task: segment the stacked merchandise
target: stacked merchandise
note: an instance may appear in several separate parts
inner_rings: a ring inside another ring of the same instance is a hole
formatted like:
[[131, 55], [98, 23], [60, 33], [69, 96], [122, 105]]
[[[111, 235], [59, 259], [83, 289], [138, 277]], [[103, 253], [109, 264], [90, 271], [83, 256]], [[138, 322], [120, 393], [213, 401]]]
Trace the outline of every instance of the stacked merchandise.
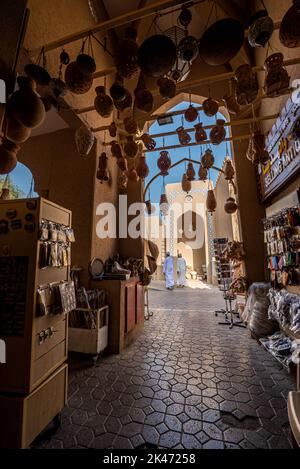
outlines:
[[226, 247], [228, 242], [228, 238], [214, 238], [213, 242], [214, 250], [214, 258], [213, 258], [215, 269], [215, 273], [218, 279], [218, 284], [227, 288], [231, 284], [232, 278], [232, 274], [231, 267], [230, 263], [224, 260], [223, 253]]
[[70, 243], [75, 242], [74, 232], [72, 228], [45, 220], [41, 221], [39, 233], [39, 239], [42, 243], [40, 249], [39, 267], [42, 269], [49, 267], [65, 267], [70, 266], [71, 261], [70, 248]]
[[300, 281], [299, 263], [300, 259], [300, 205], [286, 209], [274, 216], [263, 220], [264, 230], [264, 240], [266, 244], [267, 254], [267, 266], [270, 272], [270, 280], [273, 287], [291, 285], [298, 285]]
[[[80, 287], [77, 291], [76, 298], [77, 302], [76, 309], [70, 312], [69, 317], [69, 326], [73, 328], [96, 329], [96, 323], [97, 311], [102, 308], [106, 305], [106, 291], [98, 289], [92, 290], [86, 290], [85, 287]], [[101, 315], [101, 322], [104, 322], [104, 310]]]
[[278, 322], [282, 328], [287, 328], [294, 334], [300, 334], [300, 295], [288, 293], [286, 290], [277, 291], [272, 288], [269, 291], [268, 296], [270, 300], [270, 304], [268, 312], [269, 318]]
[[279, 331], [274, 334], [265, 338], [261, 338], [260, 341], [265, 348], [283, 365], [289, 370], [291, 365], [295, 364], [298, 362], [300, 350], [300, 346], [299, 341], [291, 339], [291, 338], [286, 336], [283, 332]]

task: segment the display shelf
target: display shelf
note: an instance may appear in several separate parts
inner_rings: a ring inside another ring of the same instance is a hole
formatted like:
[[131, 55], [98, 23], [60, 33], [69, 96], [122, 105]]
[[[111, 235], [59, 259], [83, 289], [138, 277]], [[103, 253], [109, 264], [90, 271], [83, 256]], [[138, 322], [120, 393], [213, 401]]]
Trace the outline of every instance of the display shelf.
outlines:
[[260, 338], [259, 341], [264, 348], [281, 364], [288, 373], [291, 373], [292, 370], [295, 369], [295, 364], [292, 362], [288, 364], [285, 363], [285, 359], [288, 357], [282, 357], [282, 358], [272, 351], [267, 345], [268, 340], [265, 338]]

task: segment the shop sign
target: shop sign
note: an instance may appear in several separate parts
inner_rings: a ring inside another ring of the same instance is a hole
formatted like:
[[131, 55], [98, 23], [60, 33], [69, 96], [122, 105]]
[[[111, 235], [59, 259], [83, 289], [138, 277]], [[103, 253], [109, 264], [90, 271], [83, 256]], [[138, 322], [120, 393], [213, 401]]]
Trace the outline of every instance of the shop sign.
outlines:
[[267, 143], [266, 147], [270, 155], [270, 160], [268, 164], [260, 170], [260, 180], [262, 192], [262, 199], [265, 200], [276, 192], [287, 183], [287, 181], [299, 171], [300, 165], [300, 141], [291, 139], [290, 134], [295, 124], [300, 117], [300, 107], [299, 103], [289, 99], [285, 107], [282, 111], [280, 116], [274, 125], [267, 139]]

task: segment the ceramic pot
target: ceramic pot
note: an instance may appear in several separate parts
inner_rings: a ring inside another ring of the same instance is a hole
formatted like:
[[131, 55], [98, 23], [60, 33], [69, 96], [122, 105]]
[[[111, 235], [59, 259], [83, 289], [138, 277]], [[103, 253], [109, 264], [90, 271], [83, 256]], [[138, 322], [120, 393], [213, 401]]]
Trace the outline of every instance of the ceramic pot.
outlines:
[[112, 141], [111, 144], [111, 152], [113, 157], [118, 158], [116, 159], [122, 158], [122, 150], [120, 144], [115, 141]]
[[177, 128], [176, 131], [178, 135], [179, 143], [182, 145], [186, 145], [191, 142], [191, 137], [187, 131], [185, 130], [183, 126], [181, 126]]
[[210, 137], [211, 143], [215, 145], [219, 145], [222, 141], [223, 142], [226, 136], [226, 131], [224, 127], [225, 121], [222, 119], [217, 119], [216, 124], [211, 130], [210, 133]]
[[178, 55], [180, 59], [184, 62], [188, 62], [190, 63], [194, 61], [198, 56], [199, 52], [198, 42], [197, 39], [192, 36], [189, 35], [180, 40], [180, 41], [177, 47]]
[[258, 95], [259, 87], [256, 73], [253, 73], [250, 64], [244, 64], [239, 66], [235, 73], [235, 86], [236, 100], [238, 104], [242, 106], [247, 105], [251, 103], [256, 99]]
[[217, 206], [216, 199], [214, 194], [214, 190], [210, 189], [207, 193], [206, 206], [207, 210], [209, 213], [213, 213], [215, 210]]
[[224, 175], [226, 180], [232, 180], [234, 178], [235, 172], [234, 168], [230, 159], [226, 159], [224, 170]]
[[39, 65], [35, 64], [28, 64], [24, 67], [24, 71], [27, 76], [28, 77], [36, 82], [38, 85], [43, 86], [48, 86], [50, 82], [51, 78], [47, 70]]
[[219, 20], [210, 26], [204, 33], [199, 42], [199, 52], [201, 57], [207, 65], [217, 66], [226, 64], [238, 53], [244, 42], [244, 28], [238, 20], [229, 18]]
[[281, 22], [279, 33], [279, 37], [280, 41], [285, 47], [291, 48], [300, 47], [300, 0], [293, 0], [293, 4], [290, 8], [286, 13]]
[[235, 213], [236, 212], [238, 207], [234, 199], [235, 198], [229, 197], [226, 201], [224, 205], [224, 209], [226, 213], [231, 214]]
[[215, 159], [214, 158], [212, 151], [213, 150], [207, 149], [203, 155], [201, 159], [202, 166], [207, 169], [210, 169], [214, 164]]
[[208, 170], [204, 167], [201, 165], [200, 165], [198, 173], [199, 179], [199, 180], [204, 181], [208, 180], [207, 179], [208, 174]]
[[290, 78], [287, 72], [283, 67], [283, 54], [279, 53], [275, 53], [268, 57], [265, 62], [265, 68], [267, 72], [265, 80], [264, 88], [266, 95], [271, 96], [278, 96], [285, 93], [289, 88], [289, 84]]
[[188, 178], [186, 173], [184, 173], [182, 177], [181, 186], [183, 191], [188, 193], [189, 192], [191, 191], [191, 186], [192, 188], [191, 182]]
[[138, 126], [136, 121], [131, 117], [126, 117], [124, 120], [124, 127], [127, 133], [130, 134], [136, 134], [137, 130], [138, 130]]
[[79, 71], [84, 75], [90, 77], [96, 70], [96, 64], [94, 58], [87, 54], [82, 53], [77, 56], [76, 63]]
[[168, 150], [167, 152], [164, 150], [160, 152], [160, 156], [157, 162], [157, 165], [160, 171], [160, 173], [162, 176], [166, 176], [170, 173], [168, 172], [171, 166], [171, 161]]
[[129, 108], [131, 108], [132, 104], [132, 97], [129, 91], [127, 90], [125, 90], [125, 99], [124, 99], [121, 101], [113, 101], [114, 105], [116, 109], [122, 112], [126, 109]]
[[190, 182], [195, 180], [195, 176], [196, 174], [194, 169], [193, 164], [194, 163], [190, 162], [189, 161], [187, 169], [186, 174], [188, 181], [190, 181]]
[[99, 161], [97, 173], [96, 177], [101, 183], [106, 182], [109, 180], [109, 174], [107, 164], [108, 159], [106, 153], [104, 152], [103, 151], [99, 157]]
[[20, 150], [20, 146], [4, 137], [0, 146], [0, 173], [1, 175], [10, 173], [16, 167], [17, 163], [17, 152]]
[[273, 34], [274, 26], [273, 20], [268, 16], [268, 12], [265, 10], [260, 10], [251, 18], [250, 27], [248, 33], [248, 40], [249, 44], [253, 47], [265, 47], [265, 46]]
[[91, 130], [87, 128], [87, 127], [83, 125], [76, 130], [75, 135], [75, 141], [78, 153], [83, 157], [87, 156], [90, 152], [93, 146], [95, 139], [95, 137]]
[[135, 93], [135, 106], [140, 110], [144, 112], [149, 113], [152, 111], [153, 107], [153, 103], [154, 101], [152, 93], [149, 90], [145, 89], [137, 89]]
[[138, 71], [138, 53], [139, 47], [136, 41], [137, 37], [137, 32], [133, 27], [128, 27], [125, 31], [125, 39], [122, 40], [118, 49], [115, 59], [117, 70], [120, 76], [126, 79], [132, 78]]
[[203, 110], [206, 115], [210, 117], [214, 116], [218, 111], [219, 107], [219, 103], [211, 98], [207, 98], [203, 103]]
[[141, 136], [141, 139], [147, 150], [153, 150], [156, 146], [156, 142], [149, 134], [145, 133]]
[[70, 62], [65, 71], [65, 82], [69, 90], [75, 94], [81, 95], [87, 93], [91, 88], [93, 83], [93, 79], [92, 75], [85, 75], [80, 71], [76, 62]]
[[114, 102], [119, 102], [124, 101], [127, 95], [126, 91], [127, 91], [123, 84], [123, 79], [118, 75], [117, 74], [115, 82], [112, 85], [110, 89], [110, 95]]
[[9, 112], [19, 123], [28, 128], [34, 128], [39, 126], [44, 121], [46, 112], [42, 101], [35, 92], [35, 82], [29, 78], [20, 76], [17, 80], [20, 89], [13, 93], [9, 102]]
[[190, 105], [186, 111], [185, 110], [184, 116], [186, 121], [192, 123], [190, 122], [194, 122], [198, 117], [198, 112], [196, 108], [190, 104]]
[[159, 87], [159, 92], [162, 97], [166, 99], [172, 99], [176, 94], [176, 82], [171, 79], [163, 77], [158, 80], [157, 84]]
[[104, 86], [98, 86], [95, 91], [97, 95], [94, 101], [94, 105], [97, 112], [101, 117], [106, 118], [110, 117], [111, 114], [113, 110], [113, 102], [110, 96], [106, 94]]
[[23, 125], [18, 121], [11, 115], [8, 114], [6, 118], [7, 123], [6, 134], [7, 138], [11, 141], [18, 144], [21, 143], [25, 142], [30, 137], [31, 133], [31, 129]]
[[126, 172], [128, 171], [128, 164], [126, 159], [123, 156], [117, 159], [117, 164], [118, 166], [121, 171]]
[[176, 60], [177, 54], [176, 46], [172, 40], [166, 36], [161, 34], [148, 37], [141, 45], [138, 54], [138, 63], [142, 71], [147, 75], [154, 77], [160, 77], [166, 74], [170, 71]]
[[136, 170], [138, 175], [143, 181], [149, 174], [149, 168], [146, 162], [146, 156], [142, 154], [141, 154], [139, 158], [138, 165], [137, 163]]
[[128, 136], [124, 145], [124, 151], [127, 157], [131, 158], [135, 158], [136, 154], [137, 156], [138, 148], [138, 144], [133, 140], [133, 136]]
[[115, 138], [117, 134], [117, 127], [115, 123], [116, 122], [111, 122], [111, 123], [108, 130], [109, 130], [109, 133], [110, 137]]
[[203, 127], [203, 123], [200, 122], [200, 123], [194, 125], [195, 131], [195, 139], [196, 143], [200, 143], [207, 140], [207, 135], [205, 130]]

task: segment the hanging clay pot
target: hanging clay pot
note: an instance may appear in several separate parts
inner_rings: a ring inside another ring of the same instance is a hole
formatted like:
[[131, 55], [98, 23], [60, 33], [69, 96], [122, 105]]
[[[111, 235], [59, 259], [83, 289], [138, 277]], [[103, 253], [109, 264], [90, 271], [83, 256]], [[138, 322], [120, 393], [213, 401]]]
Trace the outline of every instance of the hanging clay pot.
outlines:
[[185, 29], [189, 25], [192, 20], [192, 14], [189, 8], [185, 5], [183, 5], [182, 8], [181, 12], [178, 18], [178, 23], [182, 25]]
[[111, 144], [111, 152], [113, 157], [118, 158], [116, 159], [122, 158], [122, 150], [120, 144], [115, 141], [112, 141]]
[[198, 112], [196, 108], [191, 104], [190, 105], [186, 111], [185, 110], [184, 116], [186, 121], [192, 123], [190, 122], [194, 122], [198, 117]]
[[92, 75], [85, 75], [80, 71], [76, 62], [70, 62], [65, 71], [65, 82], [69, 90], [75, 94], [81, 95], [87, 93], [91, 88], [93, 83], [93, 79]]
[[156, 142], [149, 134], [145, 133], [141, 136], [141, 139], [145, 146], [147, 150], [153, 150], [156, 146]]
[[128, 182], [128, 178], [127, 176], [123, 171], [120, 176], [118, 178], [118, 186], [119, 190], [126, 190], [127, 188]]
[[204, 167], [201, 165], [200, 165], [198, 173], [199, 179], [199, 180], [204, 181], [208, 180], [207, 179], [208, 174], [208, 170]]
[[48, 86], [50, 82], [51, 78], [49, 74], [45, 68], [39, 65], [35, 64], [29, 64], [24, 67], [24, 71], [28, 78], [29, 78], [35, 81], [38, 85], [43, 86]]
[[194, 169], [193, 164], [194, 163], [190, 162], [189, 161], [187, 169], [186, 174], [188, 181], [193, 181], [195, 180], [195, 176], [196, 174]]
[[279, 33], [279, 37], [280, 41], [285, 47], [291, 48], [300, 47], [300, 0], [293, 0], [293, 4], [290, 8], [286, 13], [281, 22]]
[[138, 175], [143, 181], [149, 174], [149, 168], [146, 162], [146, 156], [143, 154], [141, 154], [139, 158], [138, 165], [137, 163], [136, 170]]
[[215, 210], [217, 206], [216, 199], [214, 194], [214, 190], [210, 189], [207, 193], [206, 206], [207, 210], [209, 213], [213, 213]]
[[168, 151], [163, 150], [163, 151], [160, 152], [160, 156], [157, 162], [157, 165], [160, 171], [160, 173], [162, 176], [166, 176], [170, 173], [168, 172], [171, 166], [171, 159]]
[[83, 125], [77, 129], [75, 133], [75, 141], [78, 153], [83, 157], [87, 156], [90, 152], [93, 146], [95, 140], [95, 136], [87, 127]]
[[216, 125], [211, 129], [210, 133], [210, 137], [211, 143], [215, 145], [219, 145], [222, 141], [223, 142], [226, 136], [226, 129], [224, 128], [225, 120], [221, 119], [217, 119], [216, 121]]
[[224, 205], [224, 209], [226, 213], [231, 214], [235, 213], [236, 212], [238, 207], [234, 199], [235, 198], [229, 197], [226, 201]]
[[205, 130], [203, 127], [203, 123], [200, 122], [200, 123], [194, 125], [195, 131], [195, 139], [196, 143], [199, 143], [207, 140], [207, 135]]
[[6, 118], [7, 126], [6, 131], [6, 135], [9, 140], [15, 143], [22, 143], [24, 142], [30, 137], [31, 133], [31, 129], [23, 125], [18, 121], [11, 115], [8, 114]]
[[161, 77], [157, 82], [158, 87], [159, 85], [159, 92], [162, 97], [166, 99], [172, 99], [176, 94], [176, 85], [175, 81], [169, 78], [163, 77]]
[[188, 35], [181, 39], [177, 47], [178, 55], [180, 59], [184, 62], [188, 62], [190, 63], [194, 61], [198, 56], [199, 52], [198, 42], [196, 38], [190, 35]]
[[176, 61], [177, 53], [176, 47], [173, 41], [165, 35], [160, 34], [148, 37], [141, 45], [138, 54], [138, 63], [142, 71], [147, 75], [154, 77], [161, 77], [169, 72]]
[[248, 33], [248, 40], [249, 44], [253, 47], [265, 47], [265, 46], [271, 37], [274, 29], [274, 24], [272, 19], [268, 14], [267, 10], [259, 10], [251, 19], [250, 23], [250, 27]]
[[89, 77], [96, 71], [96, 64], [94, 58], [87, 54], [83, 53], [82, 53], [77, 56], [76, 62], [78, 69], [81, 73], [82, 74]]
[[258, 129], [253, 133], [252, 138], [252, 147], [254, 155], [253, 156], [253, 162], [256, 163], [258, 162], [262, 164], [265, 164], [270, 160], [270, 156], [268, 152], [265, 147], [265, 137], [263, 133]]
[[152, 110], [154, 101], [153, 96], [151, 92], [145, 88], [139, 88], [135, 90], [135, 105], [138, 109], [147, 113], [150, 113]]
[[133, 182], [136, 183], [139, 181], [139, 177], [135, 168], [134, 167], [132, 168], [128, 171], [128, 179]]
[[124, 151], [127, 157], [133, 158], [137, 155], [138, 149], [139, 148], [137, 143], [133, 140], [133, 136], [131, 135], [129, 136], [127, 136], [126, 142], [124, 145]]
[[99, 161], [97, 173], [96, 177], [101, 183], [106, 182], [109, 180], [109, 174], [107, 164], [108, 159], [106, 153], [104, 152], [103, 151], [99, 157]]
[[223, 100], [224, 98], [225, 104], [227, 109], [230, 114], [235, 115], [239, 114], [240, 110], [241, 110], [239, 105], [236, 99], [236, 96], [234, 95], [224, 95]]
[[116, 122], [111, 122], [110, 126], [109, 124], [109, 129], [108, 129], [110, 137], [115, 138], [117, 134], [117, 127], [115, 123]]
[[66, 65], [68, 65], [70, 62], [70, 57], [68, 53], [63, 49], [60, 55], [60, 60], [61, 64]]
[[192, 188], [191, 182], [188, 178], [186, 173], [184, 173], [182, 177], [181, 186], [183, 191], [188, 193], [189, 192], [191, 191], [191, 186]]
[[119, 111], [123, 112], [125, 109], [130, 108], [131, 108], [132, 104], [132, 97], [129, 91], [127, 90], [125, 90], [125, 99], [121, 101], [113, 101], [115, 108]]
[[203, 110], [205, 114], [209, 117], [211, 117], [215, 115], [218, 112], [219, 106], [218, 102], [214, 100], [211, 98], [207, 98], [203, 103]]
[[9, 112], [22, 125], [29, 128], [34, 128], [40, 125], [44, 120], [46, 115], [44, 104], [35, 92], [36, 86], [34, 81], [26, 77], [20, 76], [17, 80], [19, 86], [19, 90], [15, 91], [12, 95], [9, 102]]
[[256, 99], [258, 95], [259, 87], [256, 73], [253, 73], [250, 64], [244, 64], [239, 66], [235, 73], [235, 90], [237, 103], [242, 106], [247, 105], [251, 103]]
[[2, 140], [2, 144], [0, 146], [0, 173], [1, 175], [10, 173], [16, 167], [17, 163], [17, 153], [20, 149], [20, 146], [4, 137]]
[[117, 53], [115, 57], [115, 61], [118, 73], [122, 77], [128, 79], [132, 78], [138, 71], [138, 53], [139, 47], [136, 41], [137, 37], [137, 32], [133, 27], [128, 27], [125, 31], [125, 38], [120, 43]]
[[150, 215], [155, 212], [155, 207], [152, 205], [150, 200], [146, 200], [148, 201], [145, 201], [146, 209], [148, 214]]
[[226, 180], [232, 180], [234, 178], [235, 172], [234, 168], [230, 159], [226, 159], [224, 170], [224, 175]]
[[214, 158], [212, 151], [213, 150], [207, 149], [203, 155], [201, 159], [202, 166], [207, 169], [210, 169], [214, 164], [215, 159]]
[[199, 42], [199, 52], [201, 57], [207, 65], [217, 66], [226, 64], [238, 53], [244, 42], [244, 28], [238, 20], [229, 18], [219, 20], [210, 26], [204, 33]]
[[117, 159], [117, 164], [118, 166], [121, 171], [126, 172], [128, 171], [128, 164], [126, 159], [123, 156]]
[[101, 117], [106, 118], [110, 117], [111, 114], [113, 110], [113, 102], [110, 96], [106, 94], [104, 86], [97, 86], [95, 90], [97, 95], [94, 101], [94, 105], [97, 112]]
[[161, 194], [159, 206], [160, 206], [160, 209], [163, 215], [166, 216], [168, 215], [169, 207], [169, 205], [167, 197], [165, 193]]
[[179, 143], [182, 145], [186, 145], [191, 142], [191, 137], [187, 131], [185, 130], [183, 126], [181, 126], [177, 128], [176, 131], [178, 135]]
[[114, 102], [120, 102], [126, 99], [126, 92], [127, 91], [123, 84], [123, 79], [118, 75], [117, 74], [115, 81], [112, 85], [110, 89], [110, 95]]
[[264, 89], [267, 96], [278, 96], [285, 93], [289, 88], [289, 84], [290, 78], [287, 72], [283, 67], [283, 54], [279, 53], [275, 53], [268, 57], [265, 62], [264, 66], [267, 72], [265, 80]]
[[132, 118], [134, 117], [126, 117], [124, 120], [124, 127], [127, 133], [130, 134], [136, 134], [138, 129], [138, 127], [137, 122]]

